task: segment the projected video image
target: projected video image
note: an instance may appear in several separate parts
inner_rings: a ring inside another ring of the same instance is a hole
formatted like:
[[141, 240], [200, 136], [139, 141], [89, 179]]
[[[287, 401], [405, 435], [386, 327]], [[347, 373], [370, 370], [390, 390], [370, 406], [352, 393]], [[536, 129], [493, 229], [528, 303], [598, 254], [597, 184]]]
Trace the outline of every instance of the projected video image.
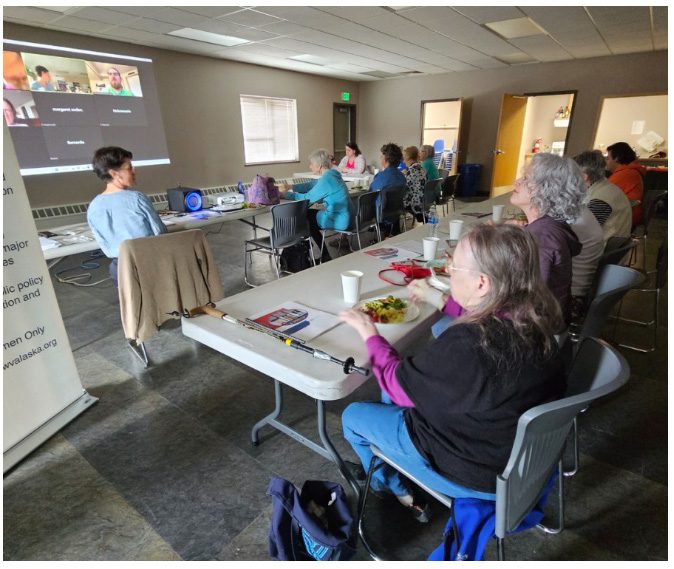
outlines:
[[91, 90], [95, 94], [142, 97], [142, 92], [140, 79], [138, 68], [133, 66], [87, 61], [86, 64], [90, 82]]
[[30, 89], [34, 91], [87, 94], [91, 94], [91, 88], [84, 60], [23, 52], [21, 53], [25, 66], [26, 72], [30, 79]]
[[9, 127], [16, 127], [41, 126], [34, 99], [29, 91], [11, 90], [5, 90], [3, 94], [3, 113], [4, 119]]
[[29, 90], [28, 76], [26, 75], [24, 63], [20, 53], [11, 51], [3, 51], [3, 89], [8, 90]]
[[91, 158], [98, 147], [112, 145], [128, 148], [134, 153], [134, 166], [170, 164], [167, 151], [151, 59], [84, 50], [77, 46], [61, 47], [20, 41], [4, 38], [3, 43], [4, 87], [3, 115], [7, 125], [14, 127], [10, 131], [22, 176], [91, 170]]

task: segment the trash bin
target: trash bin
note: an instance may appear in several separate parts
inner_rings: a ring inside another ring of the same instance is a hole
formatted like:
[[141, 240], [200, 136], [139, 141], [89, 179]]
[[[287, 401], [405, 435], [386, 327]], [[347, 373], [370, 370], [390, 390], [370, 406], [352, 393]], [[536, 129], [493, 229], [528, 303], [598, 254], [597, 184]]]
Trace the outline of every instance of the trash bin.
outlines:
[[479, 188], [482, 166], [481, 164], [463, 164], [459, 166], [458, 171], [460, 175], [458, 181], [457, 195], [461, 197], [469, 197], [476, 196]]

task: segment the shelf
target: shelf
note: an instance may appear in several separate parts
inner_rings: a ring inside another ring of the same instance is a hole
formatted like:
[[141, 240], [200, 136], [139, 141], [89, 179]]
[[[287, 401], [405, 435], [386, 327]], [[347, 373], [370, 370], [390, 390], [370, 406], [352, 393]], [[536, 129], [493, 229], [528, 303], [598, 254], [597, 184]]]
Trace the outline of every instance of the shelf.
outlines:
[[555, 127], [568, 127], [569, 125], [569, 119], [567, 118], [565, 119], [554, 119], [553, 123]]

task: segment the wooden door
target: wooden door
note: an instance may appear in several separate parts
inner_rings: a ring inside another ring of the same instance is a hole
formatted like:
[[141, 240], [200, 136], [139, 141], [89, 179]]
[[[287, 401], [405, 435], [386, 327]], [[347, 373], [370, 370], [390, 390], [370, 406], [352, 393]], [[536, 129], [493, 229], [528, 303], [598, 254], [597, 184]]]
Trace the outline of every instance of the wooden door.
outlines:
[[513, 183], [517, 176], [517, 170], [528, 97], [520, 95], [503, 94], [496, 145], [494, 151], [494, 157], [492, 173], [491, 198], [511, 190]]

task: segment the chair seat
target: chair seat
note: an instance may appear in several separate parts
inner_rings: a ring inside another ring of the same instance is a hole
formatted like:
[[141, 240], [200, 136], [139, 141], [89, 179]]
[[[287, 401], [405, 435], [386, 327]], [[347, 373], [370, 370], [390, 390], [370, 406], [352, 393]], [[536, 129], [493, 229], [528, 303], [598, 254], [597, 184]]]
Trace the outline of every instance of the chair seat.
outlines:
[[246, 244], [251, 244], [260, 247], [270, 249], [272, 249], [271, 241], [271, 237], [261, 237], [263, 238], [259, 238], [250, 240], [246, 240]]

